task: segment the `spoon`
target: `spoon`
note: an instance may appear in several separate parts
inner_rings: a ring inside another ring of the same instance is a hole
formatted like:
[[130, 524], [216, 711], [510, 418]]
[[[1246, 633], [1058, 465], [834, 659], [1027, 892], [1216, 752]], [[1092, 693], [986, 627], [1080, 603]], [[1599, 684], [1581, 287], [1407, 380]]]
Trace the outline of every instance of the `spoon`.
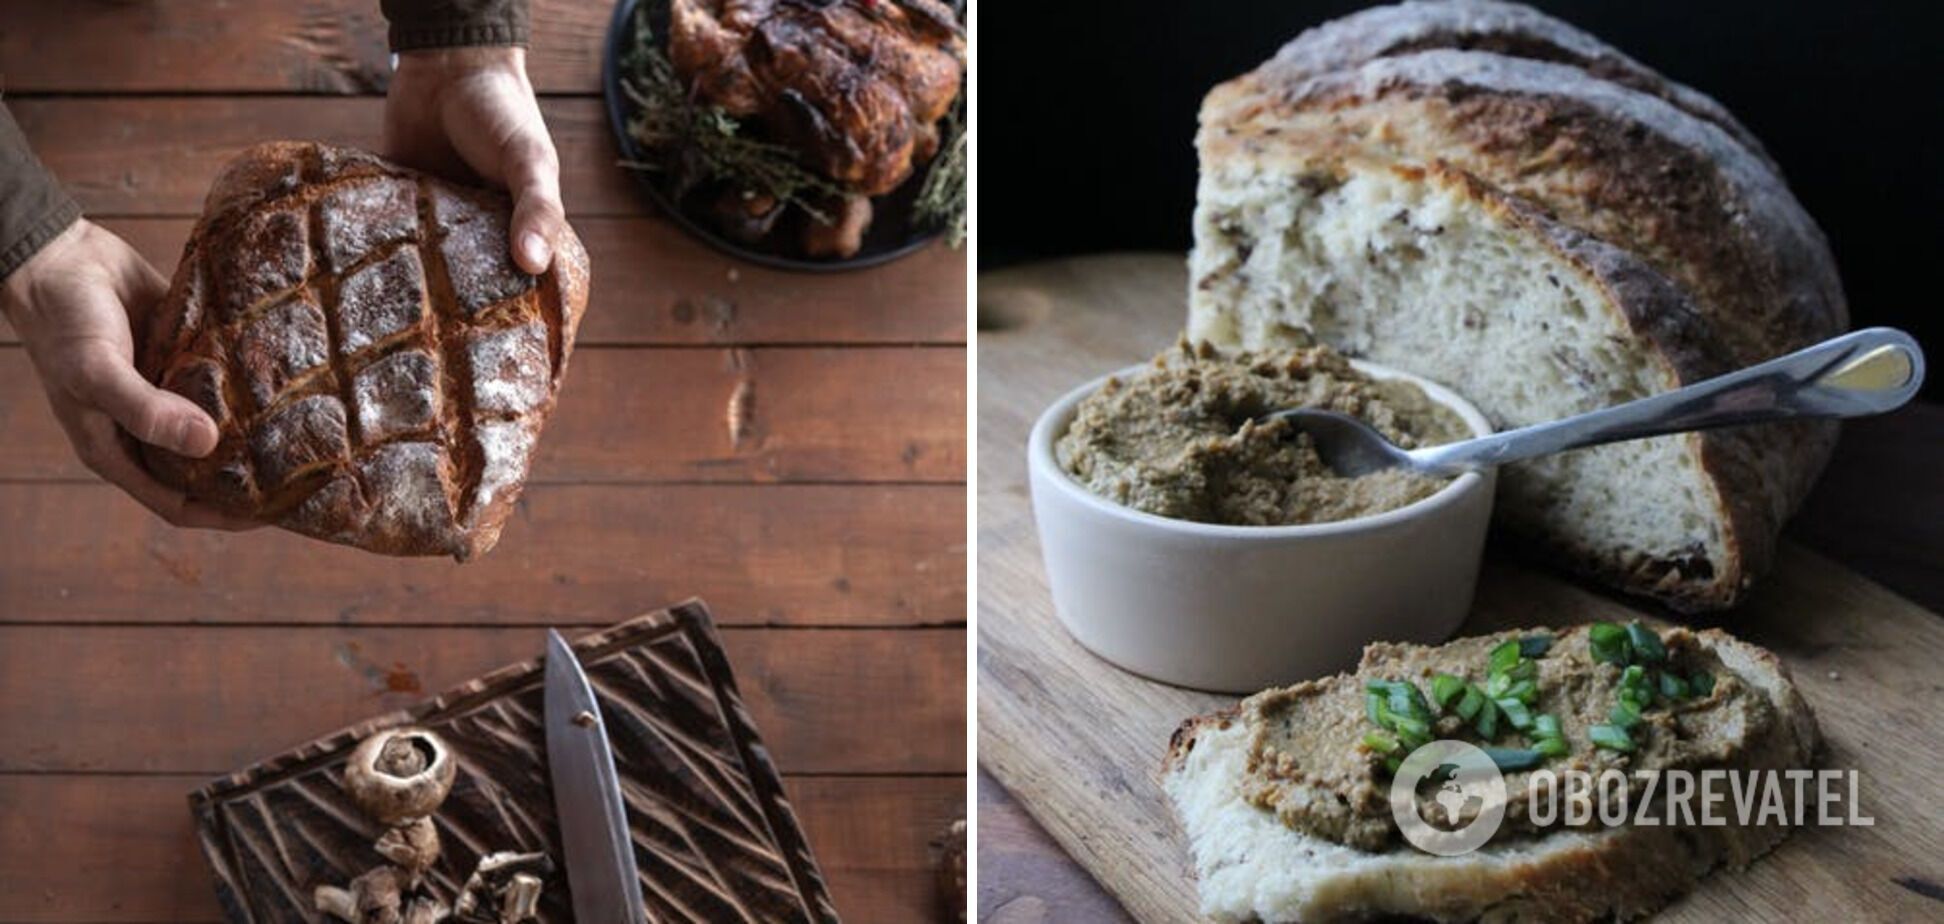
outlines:
[[1871, 328], [1843, 335], [1779, 358], [1669, 392], [1596, 411], [1464, 441], [1413, 450], [1400, 449], [1362, 420], [1332, 411], [1294, 408], [1265, 415], [1260, 421], [1286, 420], [1310, 437], [1319, 456], [1334, 472], [1350, 478], [1393, 467], [1435, 476], [1450, 476], [1582, 447], [1695, 430], [1812, 417], [1854, 417], [1886, 412], [1901, 406], [1917, 393], [1924, 377], [1924, 355], [1913, 337], [1892, 328]]

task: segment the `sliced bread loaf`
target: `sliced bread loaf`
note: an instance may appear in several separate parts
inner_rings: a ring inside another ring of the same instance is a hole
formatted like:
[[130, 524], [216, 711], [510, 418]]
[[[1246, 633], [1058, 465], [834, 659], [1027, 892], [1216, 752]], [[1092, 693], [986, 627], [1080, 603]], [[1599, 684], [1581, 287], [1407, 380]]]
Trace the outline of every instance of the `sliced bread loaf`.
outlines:
[[[1824, 238], [1741, 127], [1715, 104], [1539, 13], [1502, 4], [1456, 3], [1384, 8], [1305, 33], [1261, 69], [1216, 88], [1205, 101], [1198, 143], [1202, 166], [1191, 259], [1190, 336], [1257, 349], [1300, 327], [1344, 350], [1437, 379], [1466, 395], [1502, 428], [1540, 422], [1663, 391], [1810, 344], [1844, 329], [1848, 313]], [[1503, 480], [1505, 521], [1615, 584], [1689, 610], [1731, 606], [1770, 560], [1776, 535], [1823, 465], [1836, 431], [1827, 423], [1804, 423], [1682, 436], [1578, 452], [1509, 469]]]
[[[1741, 869], [1785, 838], [1788, 828], [1778, 824], [1676, 825], [1577, 829], [1499, 838], [1470, 853], [1445, 858], [1404, 846], [1369, 852], [1294, 830], [1248, 798], [1246, 777], [1252, 732], [1247, 701], [1243, 706], [1187, 720], [1175, 734], [1163, 768], [1163, 783], [1188, 842], [1204, 915], [1219, 922], [1320, 922], [1403, 915], [1446, 921], [1549, 921], [1628, 920], [1651, 912], [1694, 888], [1699, 879], [1720, 865]], [[1787, 671], [1771, 653], [1711, 629], [1691, 637], [1752, 693], [1766, 700], [1776, 716], [1744, 741], [1733, 770], [1781, 770], [1808, 766], [1820, 741], [1813, 715], [1794, 686]], [[1366, 666], [1412, 647], [1378, 645], [1366, 653]], [[1344, 674], [1310, 684], [1360, 686], [1366, 677]]]

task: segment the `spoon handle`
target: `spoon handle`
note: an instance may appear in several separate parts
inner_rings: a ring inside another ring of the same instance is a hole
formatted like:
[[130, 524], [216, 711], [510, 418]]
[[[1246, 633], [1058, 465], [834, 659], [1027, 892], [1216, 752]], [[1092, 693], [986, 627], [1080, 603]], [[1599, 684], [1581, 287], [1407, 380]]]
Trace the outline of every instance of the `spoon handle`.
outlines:
[[1900, 406], [1916, 394], [1924, 378], [1924, 355], [1913, 337], [1891, 328], [1871, 328], [1840, 336], [1776, 359], [1666, 393], [1588, 413], [1461, 442], [1411, 451], [1409, 455], [1421, 465], [1448, 474], [1512, 462], [1575, 448], [1679, 432], [1810, 417], [1853, 417], [1885, 412]]

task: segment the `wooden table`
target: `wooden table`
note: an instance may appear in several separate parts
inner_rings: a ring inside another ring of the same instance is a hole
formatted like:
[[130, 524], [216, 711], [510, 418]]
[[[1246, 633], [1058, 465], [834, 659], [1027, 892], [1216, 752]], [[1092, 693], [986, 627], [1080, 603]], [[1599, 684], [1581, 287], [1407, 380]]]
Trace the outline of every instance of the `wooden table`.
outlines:
[[[1791, 538], [1859, 572], [1934, 612], [1944, 611], [1944, 477], [1944, 406], [1919, 404], [1887, 416], [1848, 423], [1833, 462], [1789, 531]], [[982, 770], [978, 780], [979, 826], [979, 919], [994, 924], [1130, 920], [1116, 900], [1060, 848], [1005, 788]], [[1122, 292], [1131, 312], [1157, 301], [1140, 293], [1176, 284], [1178, 256], [1113, 255], [1055, 261], [981, 275], [979, 321], [982, 339], [1030, 335], [1035, 322], [1061, 309], [1052, 293], [1086, 291], [1102, 294]], [[1907, 889], [1931, 888], [1933, 899], [1944, 889], [1929, 883], [1909, 883]], [[981, 456], [981, 467], [1013, 463]], [[1154, 327], [1131, 319], [1129, 327]]]
[[[0, 700], [0, 922], [209, 922], [217, 913], [184, 796], [213, 776], [540, 650], [540, 626], [594, 628], [697, 594], [714, 608], [745, 695], [780, 767], [847, 922], [931, 920], [935, 906], [929, 842], [965, 809], [965, 254], [939, 246], [881, 269], [830, 276], [775, 274], [717, 255], [650, 214], [616, 160], [598, 96], [599, 49], [610, 7], [605, 3], [534, 0], [531, 70], [562, 157], [566, 205], [593, 258], [594, 291], [577, 354], [524, 499], [495, 551], [474, 564], [382, 558], [268, 529], [240, 536], [176, 532], [91, 475], [71, 455], [12, 330], [0, 329]], [[15, 3], [0, 23], [5, 99], [40, 154], [93, 216], [170, 273], [207, 185], [221, 161], [249, 143], [288, 136], [376, 147], [388, 70], [377, 0], [313, 0], [303, 3]], [[746, 411], [740, 434], [726, 423], [733, 395]]]

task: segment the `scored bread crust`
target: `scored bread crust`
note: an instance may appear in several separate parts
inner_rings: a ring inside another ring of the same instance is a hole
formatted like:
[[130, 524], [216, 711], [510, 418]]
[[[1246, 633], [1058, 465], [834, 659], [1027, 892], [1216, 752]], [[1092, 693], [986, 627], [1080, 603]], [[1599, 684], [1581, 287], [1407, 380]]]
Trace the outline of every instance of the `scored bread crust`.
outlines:
[[[1578, 32], [1534, 11], [1502, 4], [1460, 3], [1380, 8], [1306, 32], [1259, 70], [1214, 88], [1204, 103], [1198, 140], [1205, 183], [1239, 182], [1232, 177], [1302, 175], [1354, 150], [1408, 164], [1449, 166], [1530, 205], [1570, 228], [1629, 251], [1688, 293], [1700, 316], [1680, 337], [1655, 337], [1640, 327], [1653, 311], [1619, 302], [1630, 328], [1646, 338], [1675, 372], [1666, 389], [1775, 357], [1834, 335], [1847, 327], [1847, 310], [1826, 241], [1761, 152], [1739, 140], [1747, 132], [1704, 96], [1663, 79]], [[1694, 442], [1724, 539], [1717, 560], [1575, 543], [1566, 530], [1544, 529], [1557, 555], [1621, 587], [1690, 611], [1732, 606], [1770, 563], [1780, 527], [1800, 504], [1833, 448], [1837, 425], [1822, 420], [1709, 432]], [[1191, 327], [1230, 308], [1221, 278], [1236, 268], [1219, 260], [1197, 221], [1197, 276], [1190, 281]]]
[[491, 548], [520, 494], [540, 432], [555, 403], [587, 297], [589, 273], [586, 251], [570, 230], [556, 242], [552, 267], [536, 278], [512, 265], [506, 237], [511, 205], [503, 194], [447, 182], [352, 149], [307, 142], [274, 142], [249, 148], [226, 165], [213, 184], [172, 283], [146, 330], [137, 365], [146, 378], [197, 403], [218, 422], [219, 444], [209, 456], [194, 460], [145, 445], [143, 461], [159, 480], [225, 512], [388, 555], [450, 555], [463, 562]]
[[1572, 65], [1602, 79], [1661, 99], [1695, 117], [1715, 124], [1779, 174], [1778, 168], [1758, 139], [1714, 99], [1670, 80], [1590, 34], [1527, 6], [1490, 0], [1411, 0], [1400, 4], [1369, 8], [1310, 28], [1285, 45], [1262, 70], [1275, 73], [1276, 82], [1288, 84], [1376, 59], [1436, 49], [1491, 52], [1497, 55]]
[[[1788, 835], [1787, 825], [1662, 826], [1550, 832], [1540, 836], [1495, 840], [1479, 850], [1456, 857], [1439, 857], [1405, 846], [1377, 853], [1360, 851], [1287, 829], [1270, 812], [1248, 805], [1243, 815], [1222, 819], [1220, 835], [1235, 836], [1244, 825], [1252, 836], [1269, 838], [1276, 857], [1247, 858], [1289, 875], [1280, 883], [1249, 882], [1250, 895], [1210, 895], [1221, 864], [1239, 860], [1198, 837], [1202, 826], [1186, 814], [1193, 802], [1194, 773], [1240, 771], [1241, 758], [1226, 749], [1206, 761], [1195, 761], [1197, 748], [1247, 748], [1238, 706], [1187, 719], [1173, 734], [1160, 772], [1185, 834], [1202, 893], [1203, 913], [1223, 921], [1325, 921], [1358, 919], [1383, 914], [1421, 916], [1439, 920], [1527, 921], [1629, 919], [1650, 913], [1690, 890], [1715, 867], [1744, 868]], [[1746, 746], [1734, 770], [1783, 770], [1810, 766], [1821, 743], [1815, 718], [1781, 662], [1772, 653], [1715, 629], [1693, 633], [1697, 642], [1772, 704], [1779, 719]], [[1340, 674], [1321, 683], [1355, 683], [1354, 674]], [[1238, 793], [1228, 806], [1245, 805]]]

